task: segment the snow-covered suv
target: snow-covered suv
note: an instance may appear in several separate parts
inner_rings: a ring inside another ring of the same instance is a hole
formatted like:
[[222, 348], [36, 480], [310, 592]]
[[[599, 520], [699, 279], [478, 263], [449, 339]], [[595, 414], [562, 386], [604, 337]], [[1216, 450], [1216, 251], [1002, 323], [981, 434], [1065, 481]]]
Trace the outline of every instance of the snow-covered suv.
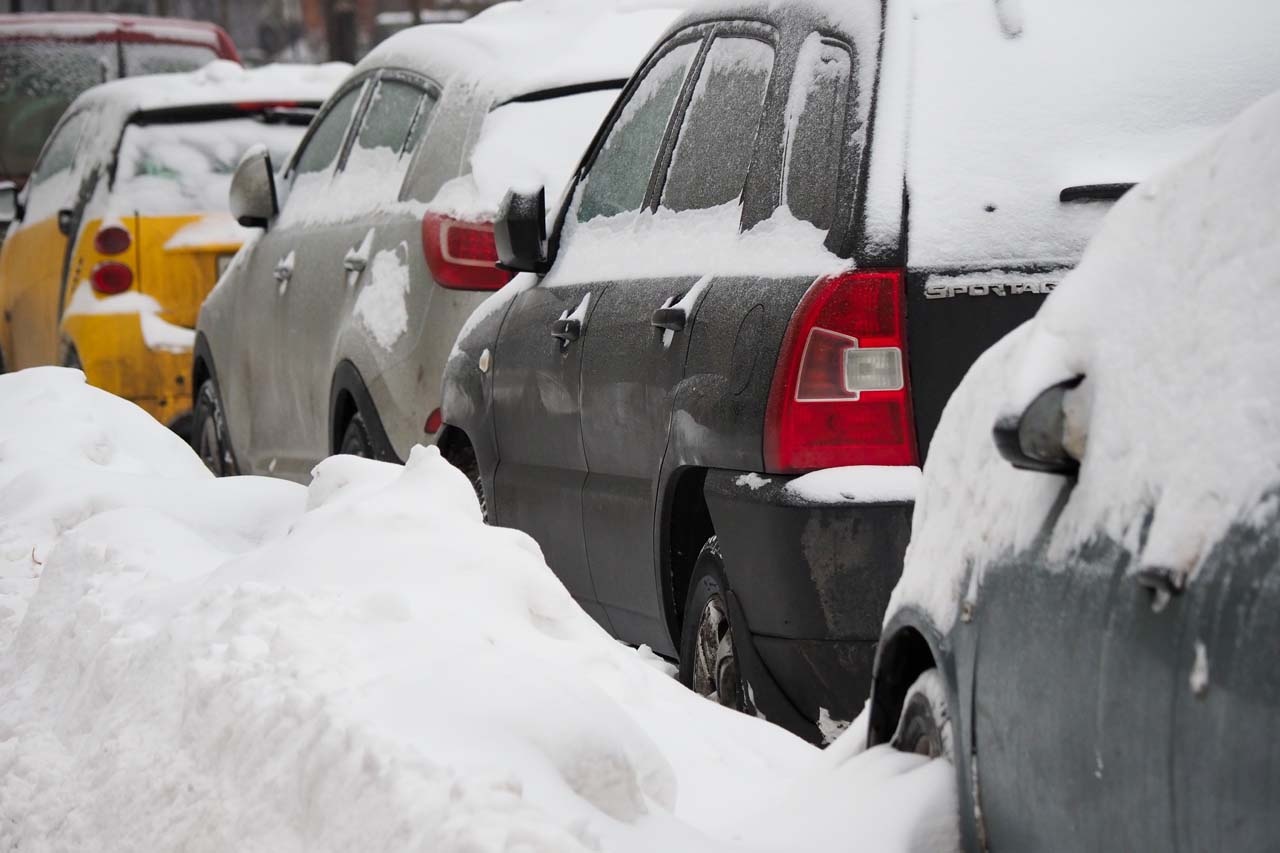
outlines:
[[1188, 1], [1117, 8], [1109, 2], [902, 2], [716, 3], [683, 19], [650, 54], [598, 135], [548, 233], [539, 193], [513, 192], [496, 232], [505, 265], [526, 272], [472, 317], [445, 372], [445, 447], [476, 458], [491, 518], [530, 532], [575, 597], [619, 637], [680, 658], [682, 678], [702, 692], [817, 738], [858, 714], [866, 695], [886, 601], [902, 567], [919, 472], [944, 403], [978, 353], [1030, 315], [1073, 263], [1113, 199], [1280, 81], [1280, 57], [1270, 43], [1280, 12], [1263, 2], [1222, 15]]

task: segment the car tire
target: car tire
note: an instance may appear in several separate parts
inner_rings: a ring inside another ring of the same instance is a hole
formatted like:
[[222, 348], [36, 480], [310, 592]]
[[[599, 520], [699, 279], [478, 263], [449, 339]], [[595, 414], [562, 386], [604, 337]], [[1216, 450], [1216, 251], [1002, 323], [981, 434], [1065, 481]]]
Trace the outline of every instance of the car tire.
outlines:
[[897, 727], [890, 744], [899, 751], [953, 761], [952, 722], [950, 716], [945, 681], [937, 668], [930, 668], [922, 673], [907, 691]]
[[192, 447], [211, 472], [220, 477], [239, 474], [231, 448], [224, 415], [216, 382], [210, 378], [204, 380], [196, 393], [190, 421], [190, 439]]
[[339, 446], [339, 453], [370, 459], [377, 458], [363, 415], [358, 412], [352, 416], [345, 429], [342, 440]]
[[703, 546], [696, 561], [686, 601], [681, 641], [679, 675], [681, 682], [695, 692], [720, 704], [748, 714], [756, 712], [740, 668], [728, 596], [729, 589], [717, 538], [713, 535]]

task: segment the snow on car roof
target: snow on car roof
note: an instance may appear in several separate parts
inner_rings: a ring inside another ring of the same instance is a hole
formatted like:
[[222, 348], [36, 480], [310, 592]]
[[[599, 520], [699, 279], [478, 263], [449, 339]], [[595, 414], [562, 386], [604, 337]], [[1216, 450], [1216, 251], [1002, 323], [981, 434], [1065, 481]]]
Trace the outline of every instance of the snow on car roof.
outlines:
[[91, 105], [107, 105], [129, 113], [179, 107], [234, 103], [279, 102], [322, 103], [350, 71], [351, 65], [336, 62], [317, 65], [273, 64], [249, 70], [227, 60], [217, 60], [193, 72], [147, 75], [118, 79], [97, 86], [80, 95], [67, 112]]
[[185, 19], [111, 14], [69, 13], [40, 13], [36, 14], [0, 14], [0, 39], [15, 38], [40, 38], [44, 39], [81, 38], [117, 33], [123, 31], [133, 31], [161, 39], [171, 39], [184, 42], [201, 41], [215, 48], [220, 46], [219, 28], [212, 23]]
[[[979, 598], [984, 569], [1048, 532], [1050, 565], [1058, 564], [1088, 542], [1115, 541], [1136, 555], [1128, 571], [1159, 566], [1194, 584], [1197, 569], [1231, 524], [1275, 525], [1280, 509], [1280, 385], [1273, 376], [1280, 349], [1274, 326], [1280, 310], [1280, 209], [1273, 198], [1280, 183], [1280, 97], [1278, 92], [1248, 110], [1192, 157], [1130, 191], [1112, 209], [1077, 267], [1045, 303], [1035, 318], [999, 342], [975, 363], [944, 411], [927, 463], [902, 580], [895, 592], [887, 616], [905, 604], [921, 607], [944, 632], [953, 623], [960, 602]], [[1064, 443], [1081, 460], [1081, 472], [1051, 530], [1043, 530], [1052, 505], [1065, 496], [1062, 477], [1018, 471], [996, 454], [991, 431], [998, 418], [1019, 415], [1040, 391], [1080, 374], [1085, 380], [1066, 397]]]
[[427, 24], [399, 32], [378, 46], [357, 66], [357, 71], [387, 66], [402, 67], [428, 76], [441, 84], [463, 70], [502, 99], [551, 88], [630, 77], [647, 52], [680, 14], [692, 4], [692, 0], [524, 0], [518, 3], [502, 3], [460, 24]]

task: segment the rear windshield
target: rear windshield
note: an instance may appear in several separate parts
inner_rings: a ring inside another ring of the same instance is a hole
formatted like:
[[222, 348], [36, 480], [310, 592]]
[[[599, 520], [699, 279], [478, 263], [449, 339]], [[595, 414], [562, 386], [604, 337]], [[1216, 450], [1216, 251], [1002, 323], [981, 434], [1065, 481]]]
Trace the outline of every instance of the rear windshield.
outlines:
[[1280, 81], [1280, 2], [1211, 5], [1199, 0], [1162, 0], [1158, 3], [1116, 3], [1112, 0], [1028, 0], [1002, 6], [987, 0], [934, 3], [917, 17], [914, 36], [915, 73], [908, 155], [911, 264], [925, 267], [1028, 262], [1075, 262], [1109, 206], [1105, 201], [1060, 202], [1060, 192], [1068, 187], [1140, 181], [1185, 155], [1247, 106], [1272, 91]]
[[0, 45], [0, 171], [9, 177], [25, 176], [30, 173], [46, 138], [71, 101], [87, 88], [118, 77], [117, 45], [109, 43], [15, 42], [2, 41]]
[[82, 92], [93, 86], [121, 76], [121, 62], [125, 76], [195, 70], [218, 57], [212, 47], [200, 45], [169, 44], [156, 42], [122, 43], [110, 42], [72, 42], [49, 40], [0, 41], [0, 174], [12, 178], [29, 174], [48, 135], [69, 104]]
[[283, 165], [305, 132], [305, 127], [286, 124], [267, 124], [258, 119], [246, 117], [210, 121], [127, 126], [121, 142], [112, 194], [113, 206], [122, 210], [157, 215], [226, 210], [232, 174], [246, 150], [259, 142], [266, 145], [277, 168]]

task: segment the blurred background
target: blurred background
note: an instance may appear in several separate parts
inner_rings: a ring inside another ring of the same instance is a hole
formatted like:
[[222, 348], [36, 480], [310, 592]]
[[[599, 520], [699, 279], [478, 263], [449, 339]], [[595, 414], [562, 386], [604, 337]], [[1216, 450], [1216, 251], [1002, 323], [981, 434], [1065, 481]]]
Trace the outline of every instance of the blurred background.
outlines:
[[235, 42], [245, 63], [252, 65], [278, 60], [309, 62], [332, 60], [355, 61], [386, 36], [415, 23], [458, 22], [492, 5], [499, 0], [0, 0], [0, 13], [85, 12], [165, 16], [210, 21], [222, 27]]

